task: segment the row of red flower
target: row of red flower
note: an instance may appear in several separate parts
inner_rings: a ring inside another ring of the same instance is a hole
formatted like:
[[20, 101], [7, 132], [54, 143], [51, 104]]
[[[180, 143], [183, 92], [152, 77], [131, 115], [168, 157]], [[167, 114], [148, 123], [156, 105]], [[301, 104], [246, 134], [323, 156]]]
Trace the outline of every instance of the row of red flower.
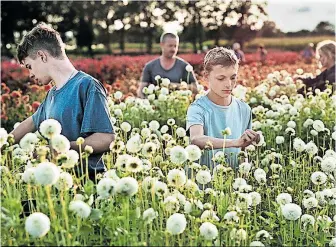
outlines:
[[[142, 69], [147, 62], [157, 57], [157, 55], [144, 55], [142, 56], [104, 56], [95, 59], [87, 58], [81, 58], [73, 59], [73, 62], [76, 68], [90, 74], [101, 81], [108, 84], [112, 84], [120, 79], [124, 78], [125, 76], [129, 78], [131, 77], [138, 80], [140, 79]], [[8, 87], [12, 89], [21, 89], [25, 92], [26, 89], [24, 83], [30, 82], [28, 70], [13, 62], [4, 61], [1, 64], [2, 69], [1, 74], [2, 81], [6, 81]], [[284, 63], [293, 64], [298, 60], [298, 53], [292, 52], [271, 51], [268, 55], [267, 64], [271, 66]], [[203, 58], [205, 54], [182, 54], [180, 57], [186, 60], [193, 66], [196, 73], [200, 73], [202, 69]], [[259, 59], [258, 54], [246, 54], [246, 64], [255, 66]]]

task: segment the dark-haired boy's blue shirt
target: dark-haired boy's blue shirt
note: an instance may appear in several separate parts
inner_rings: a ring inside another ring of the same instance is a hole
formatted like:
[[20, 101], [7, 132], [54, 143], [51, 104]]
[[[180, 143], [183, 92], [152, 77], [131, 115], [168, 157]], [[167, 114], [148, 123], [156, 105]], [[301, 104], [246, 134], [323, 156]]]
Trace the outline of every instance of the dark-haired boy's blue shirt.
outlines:
[[[62, 129], [61, 134], [67, 137], [69, 141], [76, 141], [79, 136], [85, 138], [94, 133], [113, 133], [113, 129], [107, 101], [106, 91], [102, 83], [91, 76], [81, 71], [79, 71], [76, 75], [67, 82], [63, 87], [58, 90], [54, 87], [49, 91], [46, 97], [32, 117], [36, 130], [42, 122], [47, 119], [54, 119], [61, 123]], [[102, 153], [96, 154], [94, 153], [89, 156], [89, 171], [92, 172], [95, 170], [99, 171], [103, 171], [105, 167], [102, 158]]]

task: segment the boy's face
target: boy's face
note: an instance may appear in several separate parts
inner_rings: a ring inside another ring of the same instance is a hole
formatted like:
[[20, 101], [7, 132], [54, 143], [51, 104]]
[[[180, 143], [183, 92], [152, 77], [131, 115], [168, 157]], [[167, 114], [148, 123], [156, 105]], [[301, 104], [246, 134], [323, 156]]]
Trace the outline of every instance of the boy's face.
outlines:
[[179, 42], [178, 41], [176, 38], [166, 38], [164, 42], [160, 43], [161, 48], [162, 50], [162, 54], [164, 57], [171, 58], [175, 56], [177, 54]]
[[320, 50], [319, 49], [318, 59], [321, 64], [323, 67], [327, 67], [329, 61], [327, 60], [329, 60], [325, 53]]
[[238, 66], [231, 66], [225, 67], [221, 65], [215, 65], [209, 73], [205, 72], [205, 79], [208, 81], [211, 92], [212, 91], [219, 96], [223, 98], [229, 97], [231, 95], [232, 91], [236, 85], [237, 76], [238, 70]]
[[28, 70], [29, 68], [30, 77], [38, 83], [44, 85], [50, 83], [51, 79], [51, 78], [48, 74], [48, 69], [47, 56], [44, 52], [43, 54], [39, 53], [34, 60], [31, 56], [26, 57], [23, 62], [23, 64]]

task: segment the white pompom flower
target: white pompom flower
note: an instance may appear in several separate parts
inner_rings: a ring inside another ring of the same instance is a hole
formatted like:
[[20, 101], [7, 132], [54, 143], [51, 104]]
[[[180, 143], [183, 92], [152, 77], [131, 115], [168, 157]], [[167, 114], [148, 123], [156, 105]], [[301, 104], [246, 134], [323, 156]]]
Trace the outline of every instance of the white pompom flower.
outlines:
[[283, 136], [277, 136], [276, 139], [276, 144], [281, 145], [279, 144], [283, 144], [285, 140]]
[[247, 183], [245, 179], [243, 178], [235, 178], [232, 186], [233, 186], [234, 189], [237, 190], [242, 186], [247, 185]]
[[325, 173], [318, 171], [316, 172], [315, 172], [311, 175], [311, 179], [314, 184], [319, 185], [324, 184], [327, 180], [327, 175]]
[[138, 153], [141, 149], [142, 148], [141, 139], [139, 135], [137, 133], [136, 135], [132, 137], [127, 141], [126, 146], [127, 151], [131, 153]]
[[167, 221], [166, 226], [167, 232], [168, 232], [173, 235], [177, 235], [183, 233], [186, 227], [187, 223], [186, 219], [184, 215], [179, 213], [175, 213], [169, 217]]
[[53, 149], [54, 149], [59, 153], [64, 153], [68, 151], [69, 151], [70, 147], [70, 143], [68, 139], [63, 135], [54, 135], [51, 140], [51, 144]]
[[116, 194], [116, 188], [117, 182], [111, 178], [103, 178], [98, 182], [97, 187], [97, 192], [100, 197], [105, 199]]
[[213, 224], [209, 222], [204, 222], [200, 227], [200, 236], [201, 236], [207, 240], [212, 240], [217, 238], [218, 236], [218, 231], [217, 227]]
[[3, 128], [0, 128], [0, 149], [6, 142], [7, 144], [8, 135], [7, 131]]
[[60, 123], [56, 120], [52, 119], [46, 119], [48, 120], [44, 120], [40, 125], [40, 131], [42, 135], [46, 138], [51, 139], [53, 136], [61, 134], [61, 132], [62, 128]]
[[314, 197], [310, 197], [308, 198], [304, 198], [303, 201], [303, 206], [307, 209], [311, 209], [317, 207], [318, 203], [318, 200]]
[[295, 150], [299, 152], [303, 152], [306, 148], [306, 143], [305, 145], [304, 141], [299, 138], [295, 138], [293, 142], [293, 146]]
[[34, 151], [35, 146], [38, 141], [38, 138], [36, 134], [32, 133], [27, 133], [20, 141], [20, 147], [24, 150], [28, 152], [30, 152]]
[[117, 181], [116, 189], [117, 193], [128, 196], [132, 196], [136, 194], [138, 191], [138, 184], [137, 180], [131, 177], [124, 177]]
[[193, 67], [189, 64], [188, 65], [187, 64], [185, 68], [188, 73], [191, 73], [193, 71]]
[[276, 199], [277, 203], [281, 205], [284, 205], [292, 202], [292, 196], [290, 194], [286, 193], [282, 193], [278, 195]]
[[259, 205], [261, 202], [261, 197], [260, 193], [256, 192], [250, 192], [249, 194], [252, 200], [252, 205], [255, 206]]
[[207, 170], [201, 170], [197, 172], [196, 177], [196, 181], [201, 184], [204, 185], [210, 182], [211, 182], [212, 176], [211, 178], [211, 173]]
[[202, 154], [202, 153], [199, 147], [195, 145], [189, 145], [184, 149], [187, 151], [188, 155], [188, 159], [191, 161], [195, 161], [199, 160]]
[[151, 223], [154, 219], [158, 217], [158, 212], [156, 211], [152, 208], [149, 208], [143, 212], [143, 219], [146, 223], [147, 224]]
[[143, 165], [141, 159], [140, 159], [137, 157], [130, 157], [126, 162], [126, 171], [130, 172], [135, 173], [139, 172], [143, 170]]
[[170, 151], [170, 157], [171, 161], [175, 164], [181, 164], [188, 160], [188, 154], [186, 150], [183, 147], [179, 146], [174, 146]]
[[179, 200], [174, 196], [169, 196], [165, 198], [163, 202], [163, 206], [166, 211], [170, 213], [175, 212], [177, 212], [179, 210], [180, 206]]
[[281, 210], [284, 217], [288, 220], [295, 220], [299, 219], [302, 213], [302, 210], [300, 206], [294, 203], [290, 203], [281, 207]]
[[114, 98], [118, 100], [120, 100], [122, 98], [123, 94], [121, 91], [116, 91], [114, 94]]
[[220, 220], [216, 214], [213, 210], [206, 210], [202, 213], [201, 217], [201, 220], [204, 221], [220, 221]]
[[131, 126], [128, 122], [123, 122], [120, 126], [120, 127], [123, 131], [127, 133], [128, 132], [130, 131], [132, 127]]
[[41, 162], [43, 163], [39, 163], [36, 167], [34, 174], [36, 181], [37, 184], [44, 185], [51, 185], [56, 183], [59, 178], [60, 174], [60, 171], [56, 165], [50, 162]]
[[28, 233], [31, 236], [35, 238], [39, 238], [44, 236], [49, 232], [50, 228], [50, 220], [48, 216], [44, 214], [39, 212], [35, 212], [28, 216], [25, 222], [25, 229]]
[[152, 120], [149, 124], [149, 128], [153, 131], [155, 131], [159, 129], [160, 127], [160, 125], [158, 121], [154, 120]]
[[180, 187], [184, 185], [185, 184], [187, 179], [184, 171], [179, 169], [174, 169], [169, 171], [167, 176], [168, 184], [172, 185], [176, 187]]
[[25, 183], [30, 184], [34, 184], [36, 183], [35, 174], [35, 169], [37, 168], [33, 167], [28, 167], [30, 168], [26, 168], [22, 175], [22, 179]]
[[314, 216], [307, 214], [305, 214], [301, 216], [301, 225], [302, 223], [304, 227], [308, 227], [306, 226], [310, 225], [314, 226], [315, 222], [315, 220]]
[[254, 173], [254, 177], [257, 181], [259, 183], [265, 183], [266, 181], [266, 173], [263, 169], [259, 168], [257, 168]]
[[186, 136], [186, 132], [184, 128], [180, 127], [178, 129], [177, 127], [176, 133], [178, 137], [182, 137]]
[[306, 146], [306, 152], [311, 155], [313, 155], [317, 154], [318, 150], [318, 149], [314, 142], [310, 141], [312, 142], [307, 143]]
[[91, 213], [91, 207], [86, 203], [80, 200], [75, 200], [77, 201], [71, 201], [69, 205], [69, 210], [73, 212], [79, 217], [83, 219], [85, 219], [89, 217]]
[[62, 172], [59, 177], [59, 178], [55, 184], [55, 187], [60, 190], [69, 190], [73, 185], [73, 179], [71, 175], [67, 172]]
[[62, 167], [65, 168], [70, 169], [72, 168], [78, 163], [79, 159], [79, 155], [77, 151], [75, 150], [69, 150], [65, 153], [67, 158], [66, 160], [62, 162]]
[[325, 128], [325, 127], [324, 123], [320, 120], [315, 120], [313, 123], [313, 128], [318, 132], [322, 132]]
[[328, 173], [335, 172], [336, 170], [336, 158], [334, 157], [327, 157], [323, 159], [321, 163], [321, 170]]

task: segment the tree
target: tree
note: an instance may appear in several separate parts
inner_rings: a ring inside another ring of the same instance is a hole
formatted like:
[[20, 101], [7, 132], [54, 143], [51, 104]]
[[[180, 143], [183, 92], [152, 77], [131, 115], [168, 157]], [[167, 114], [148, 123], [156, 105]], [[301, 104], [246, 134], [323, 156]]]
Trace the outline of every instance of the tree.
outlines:
[[259, 36], [264, 37], [277, 37], [284, 36], [284, 33], [278, 28], [277, 27], [274, 21], [265, 21], [263, 26], [260, 30]]
[[335, 27], [332, 23], [325, 21], [321, 21], [321, 22], [317, 24], [317, 25], [313, 31], [315, 34], [320, 35], [335, 35]]

